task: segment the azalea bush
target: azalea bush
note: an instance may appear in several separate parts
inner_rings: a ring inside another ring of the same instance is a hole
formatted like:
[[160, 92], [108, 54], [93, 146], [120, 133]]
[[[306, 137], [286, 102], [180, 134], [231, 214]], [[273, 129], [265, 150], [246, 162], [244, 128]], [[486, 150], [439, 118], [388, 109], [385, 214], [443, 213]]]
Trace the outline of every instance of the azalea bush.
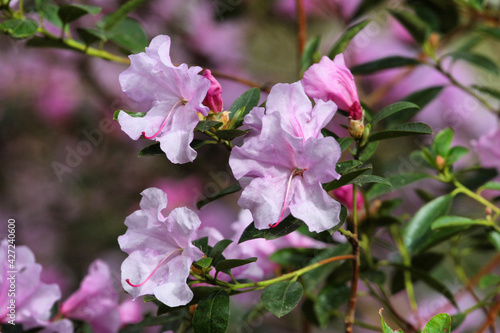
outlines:
[[51, 0], [5, 1], [0, 1], [2, 44], [0, 125], [4, 134], [2, 186], [4, 201], [0, 214], [9, 225], [0, 231], [2, 259], [0, 298], [1, 332], [292, 332], [496, 332], [500, 308], [500, 177], [500, 92], [497, 88], [498, 3], [487, 1], [339, 1], [335, 0], [217, 1], [193, 0], [59, 3]]

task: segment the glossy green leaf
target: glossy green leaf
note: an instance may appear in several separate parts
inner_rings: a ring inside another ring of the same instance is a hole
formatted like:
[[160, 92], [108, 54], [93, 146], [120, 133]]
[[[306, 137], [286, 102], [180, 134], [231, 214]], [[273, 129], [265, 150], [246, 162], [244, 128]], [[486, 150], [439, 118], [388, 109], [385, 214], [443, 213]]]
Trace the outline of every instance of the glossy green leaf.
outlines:
[[379, 71], [393, 68], [397, 68], [407, 66], [415, 66], [420, 64], [420, 61], [417, 59], [399, 56], [391, 56], [385, 58], [379, 59], [355, 66], [351, 68], [352, 74], [357, 75], [365, 75], [374, 73]]
[[195, 333], [223, 333], [227, 331], [229, 325], [230, 309], [230, 299], [228, 294], [224, 291], [219, 290], [211, 294], [199, 303], [194, 314], [193, 321], [193, 329]]
[[0, 24], [0, 31], [4, 32], [14, 38], [27, 38], [32, 36], [36, 34], [38, 28], [38, 24], [35, 20], [31, 19], [22, 19], [14, 18], [5, 21]]
[[238, 244], [242, 243], [249, 240], [259, 238], [264, 238], [268, 240], [276, 239], [284, 236], [298, 229], [304, 222], [300, 220], [295, 218], [291, 215], [289, 215], [279, 223], [277, 227], [266, 229], [260, 230], [255, 228], [254, 222], [251, 223], [244, 231], [239, 239]]
[[382, 177], [374, 175], [361, 175], [354, 180], [354, 184], [361, 186], [367, 183], [379, 183], [387, 185], [391, 187], [392, 187], [391, 182], [386, 179]]
[[491, 190], [500, 191], [500, 182], [492, 181], [490, 181], [481, 186], [481, 190]]
[[135, 53], [144, 52], [145, 48], [149, 43], [149, 41], [145, 31], [141, 24], [137, 20], [129, 18], [125, 18], [116, 24], [116, 26], [107, 34], [110, 41], [122, 48], [130, 52]]
[[379, 141], [374, 141], [376, 142], [370, 142], [368, 143], [364, 146], [360, 148], [359, 155], [359, 160], [363, 162], [367, 162], [370, 158], [376, 151], [378, 147], [379, 143]]
[[426, 124], [418, 122], [412, 123], [407, 123], [395, 126], [387, 130], [380, 131], [374, 132], [370, 135], [368, 140], [373, 142], [374, 141], [390, 139], [394, 138], [414, 135], [431, 134], [433, 133], [432, 128]]
[[441, 131], [437, 133], [432, 144], [432, 148], [435, 154], [445, 158], [449, 155], [450, 146], [454, 136], [454, 134], [453, 130], [449, 128], [446, 128]]
[[487, 236], [491, 244], [494, 246], [497, 251], [500, 251], [500, 232], [496, 231], [497, 230], [493, 230], [489, 232], [488, 232]]
[[314, 304], [314, 310], [319, 323], [321, 327], [325, 328], [330, 318], [332, 310], [336, 310], [345, 303], [346, 303], [349, 297], [350, 289], [345, 285], [341, 285], [337, 286], [327, 285], [320, 291]]
[[219, 259], [220, 259], [223, 252], [233, 241], [228, 239], [223, 239], [216, 243], [209, 252], [208, 256], [212, 258], [213, 258], [213, 263], [217, 264]]
[[431, 31], [429, 26], [417, 16], [409, 11], [403, 10], [389, 10], [390, 14], [399, 21], [419, 44], [423, 44], [427, 39]]
[[321, 39], [321, 37], [319, 36], [314, 36], [308, 40], [304, 48], [301, 59], [301, 71], [303, 72], [309, 68], [314, 62], [314, 54], [318, 51]]
[[452, 332], [462, 324], [466, 318], [466, 314], [462, 313], [459, 313], [452, 316], [451, 317], [451, 332]]
[[348, 138], [338, 138], [337, 141], [339, 144], [341, 148], [341, 151], [344, 152], [354, 141], [355, 140], [351, 137], [346, 137]]
[[267, 287], [262, 294], [261, 301], [265, 308], [279, 318], [291, 312], [298, 304], [302, 297], [303, 291], [302, 285], [296, 281], [282, 281]]
[[97, 25], [100, 26], [105, 30], [109, 30], [113, 29], [116, 25], [126, 18], [128, 14], [135, 10], [145, 2], [145, 0], [130, 0], [125, 2], [121, 7], [111, 14], [106, 17], [103, 21]]
[[200, 209], [207, 204], [220, 198], [225, 196], [239, 191], [242, 189], [239, 183], [237, 182], [222, 190], [217, 193], [199, 201], [198, 201], [196, 205], [198, 209]]
[[353, 38], [363, 29], [370, 23], [369, 19], [360, 22], [348, 28], [339, 38], [335, 43], [329, 52], [328, 55], [329, 58], [334, 59], [336, 55], [337, 55], [345, 51], [345, 50]]
[[477, 220], [459, 216], [443, 216], [432, 222], [431, 229], [435, 229], [451, 227], [468, 227], [478, 225], [485, 225], [490, 226], [491, 222], [487, 221]]
[[395, 175], [387, 177], [387, 180], [392, 184], [392, 188], [386, 185], [382, 184], [376, 184], [367, 191], [367, 196], [370, 201], [377, 197], [381, 195], [403, 187], [423, 179], [431, 177], [430, 175], [422, 173], [408, 173], [404, 174]]
[[212, 128], [212, 127], [217, 128], [223, 125], [223, 123], [218, 121], [206, 120], [202, 120], [201, 122], [200, 120], [195, 128], [195, 130], [197, 130], [203, 132], [208, 130]]
[[469, 153], [469, 149], [466, 148], [461, 146], [456, 146], [452, 148], [451, 148], [449, 152], [447, 159], [448, 164], [450, 164], [450, 165], [455, 163], [460, 159]]
[[498, 75], [499, 71], [498, 67], [495, 62], [494, 62], [489, 58], [483, 55], [475, 53], [469, 52], [458, 51], [449, 53], [442, 57], [447, 57], [447, 56], [451, 57], [455, 60], [462, 60], [467, 62], [471, 64], [482, 68], [487, 71]]
[[219, 271], [225, 271], [234, 268], [249, 264], [257, 261], [258, 257], [251, 257], [253, 258], [243, 259], [230, 259], [219, 261], [215, 266], [216, 270]]
[[351, 169], [350, 169], [343, 174], [340, 179], [331, 181], [332, 182], [323, 185], [323, 187], [327, 192], [343, 186], [345, 185], [354, 183], [357, 178], [363, 175], [371, 174], [372, 170], [372, 165], [364, 165], [366, 166], [361, 166]]
[[95, 15], [102, 11], [100, 7], [95, 6], [81, 5], [73, 4], [71, 5], [62, 5], [59, 7], [58, 14], [59, 17], [64, 24], [74, 21], [80, 18], [85, 15], [90, 14]]
[[347, 160], [349, 161], [345, 161], [337, 163], [336, 167], [336, 171], [340, 174], [343, 174], [352, 169], [362, 164], [362, 162], [357, 160]]
[[404, 231], [403, 237], [404, 243], [410, 253], [414, 251], [420, 243], [423, 243], [426, 238], [430, 237], [433, 232], [431, 228], [432, 223], [440, 217], [446, 214], [450, 209], [453, 198], [451, 195], [445, 195], [439, 197], [424, 205], [419, 210], [410, 221]]
[[213, 258], [207, 257], [205, 257], [201, 259], [195, 262], [194, 261], [194, 265], [197, 265], [203, 268], [207, 268], [208, 267], [212, 264]]
[[374, 126], [375, 125], [380, 121], [394, 114], [405, 110], [412, 109], [419, 109], [419, 106], [413, 103], [409, 102], [401, 101], [403, 102], [398, 102], [388, 106], [379, 111], [373, 118], [371, 122]]
[[227, 130], [220, 130], [216, 132], [216, 134], [220, 139], [225, 140], [231, 141], [237, 137], [244, 135], [248, 133], [248, 131], [241, 130], [235, 129], [229, 129]]
[[440, 333], [451, 332], [451, 316], [445, 313], [441, 313], [441, 314], [436, 315], [430, 319], [431, 320], [427, 323], [422, 332], [427, 333]]
[[59, 6], [53, 3], [52, 4], [50, 0], [37, 0], [35, 1], [36, 9], [37, 11], [42, 18], [57, 27], [60, 28], [62, 27], [62, 22], [59, 17], [58, 14]]
[[416, 91], [406, 96], [402, 100], [413, 103], [419, 106], [421, 109], [408, 109], [404, 112], [400, 112], [391, 116], [386, 122], [390, 125], [396, 124], [410, 120], [413, 116], [423, 109], [426, 105], [433, 101], [442, 91], [444, 88], [444, 86], [435, 86]]
[[156, 143], [144, 148], [138, 153], [138, 157], [154, 156], [165, 155], [165, 152], [162, 151], [160, 145], [160, 143]]
[[251, 88], [236, 99], [233, 103], [229, 109], [229, 116], [233, 125], [231, 128], [235, 128], [239, 127], [243, 123], [243, 119], [254, 107], [258, 106], [260, 99], [260, 90], [257, 88]]

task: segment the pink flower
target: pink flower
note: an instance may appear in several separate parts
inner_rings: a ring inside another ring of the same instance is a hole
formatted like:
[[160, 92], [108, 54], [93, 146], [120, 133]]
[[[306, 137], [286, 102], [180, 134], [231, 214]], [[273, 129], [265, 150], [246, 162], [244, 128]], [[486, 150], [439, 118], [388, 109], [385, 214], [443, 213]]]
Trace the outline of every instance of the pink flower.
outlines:
[[118, 332], [121, 324], [118, 308], [118, 295], [113, 286], [111, 272], [107, 264], [100, 260], [96, 260], [90, 265], [88, 274], [81, 283], [80, 288], [69, 297], [61, 306], [60, 313], [66, 317], [86, 321], [90, 323], [92, 330], [96, 333], [113, 333]]
[[500, 169], [500, 128], [499, 129], [493, 130], [479, 138], [477, 141], [473, 141], [473, 146], [479, 157], [481, 161], [483, 167]]
[[[338, 201], [346, 206], [348, 210], [352, 212], [353, 208], [353, 186], [351, 183], [350, 185], [346, 185], [336, 189], [332, 191], [334, 196]], [[364, 200], [362, 194], [357, 190], [356, 200], [357, 210], [362, 210], [364, 206]]]
[[[33, 254], [29, 248], [25, 246], [19, 246], [15, 247], [15, 252], [16, 259], [12, 267], [7, 260], [8, 250], [13, 250], [14, 248], [10, 247], [7, 239], [3, 239], [0, 245], [0, 254], [3, 259], [0, 271], [0, 323], [7, 323], [13, 319], [16, 324], [22, 324], [25, 331], [35, 327], [49, 327], [51, 332], [63, 332], [68, 333], [73, 331], [72, 323], [68, 320], [62, 320], [50, 323], [51, 310], [55, 302], [59, 300], [61, 296], [59, 288], [56, 284], [46, 284], [40, 281], [40, 276], [42, 269], [41, 265], [37, 264]], [[14, 291], [11, 290], [11, 284], [14, 284]], [[14, 292], [16, 297], [8, 296]], [[14, 314], [10, 313], [12, 308], [14, 308]]]
[[241, 147], [235, 147], [232, 151], [229, 162], [235, 177], [239, 180], [244, 190], [238, 202], [240, 206], [251, 211], [257, 228], [262, 229], [275, 226], [289, 213], [305, 222], [311, 231], [320, 232], [334, 227], [339, 220], [340, 204], [327, 195], [321, 184], [340, 177], [335, 170], [335, 166], [341, 154], [340, 147], [332, 137], [324, 138], [320, 131], [330, 120], [336, 111], [335, 105], [331, 102], [317, 101], [316, 106], [313, 108], [300, 82], [290, 84], [278, 84], [273, 87], [266, 104], [267, 109], [265, 114], [263, 108], [254, 108], [245, 118], [245, 122], [252, 130]]
[[121, 303], [118, 308], [120, 320], [122, 326], [128, 324], [134, 324], [139, 322], [143, 319], [141, 303], [132, 301], [133, 300], [129, 299]]
[[223, 107], [222, 92], [222, 88], [219, 82], [214, 77], [209, 69], [206, 69], [203, 73], [203, 77], [204, 77], [210, 80], [211, 84], [208, 90], [208, 92], [203, 102], [204, 105], [208, 106], [210, 110], [217, 113], [222, 111]]
[[161, 35], [154, 38], [144, 52], [130, 56], [131, 64], [119, 77], [123, 91], [131, 98], [139, 103], [146, 104], [150, 109], [144, 117], [133, 117], [124, 112], [120, 112], [118, 119], [123, 131], [136, 141], [141, 135], [148, 139], [153, 139], [160, 142], [160, 147], [166, 154], [168, 159], [174, 163], [185, 163], [193, 161], [196, 156], [196, 151], [189, 146], [193, 138], [193, 131], [199, 121], [198, 113], [207, 116], [209, 111], [202, 103], [210, 86], [210, 81], [198, 74], [202, 68], [195, 66], [189, 67], [185, 63], [177, 67], [172, 64], [169, 53], [170, 49], [170, 37]]
[[192, 299], [193, 294], [186, 282], [193, 262], [202, 258], [204, 254], [192, 244], [194, 233], [199, 227], [201, 223], [197, 215], [192, 211], [184, 207], [174, 209], [167, 218], [161, 212], [167, 205], [167, 197], [164, 192], [156, 188], [149, 188], [140, 193], [143, 197], [140, 203], [141, 209], [128, 216], [125, 223], [128, 227], [127, 233], [117, 238], [121, 249], [129, 255], [122, 264], [122, 284], [125, 290], [135, 298], [147, 294], [154, 294], [157, 299], [169, 306], [173, 307], [187, 304]]
[[324, 101], [332, 101], [336, 103], [339, 108], [345, 111], [349, 111], [350, 118], [354, 120], [362, 120], [362, 110], [359, 101], [356, 85], [352, 74], [345, 64], [343, 54], [338, 54], [333, 61], [324, 55], [320, 62], [311, 66], [304, 74], [302, 81], [306, 94], [310, 97], [320, 99]]

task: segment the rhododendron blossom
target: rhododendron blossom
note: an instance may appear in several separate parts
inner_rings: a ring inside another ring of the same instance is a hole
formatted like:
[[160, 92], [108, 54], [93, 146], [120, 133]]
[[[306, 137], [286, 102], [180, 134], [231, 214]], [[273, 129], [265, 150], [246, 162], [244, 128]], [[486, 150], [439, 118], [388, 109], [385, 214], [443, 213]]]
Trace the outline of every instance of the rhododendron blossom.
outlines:
[[128, 231], [117, 239], [121, 249], [129, 255], [122, 265], [122, 284], [125, 290], [135, 298], [142, 295], [154, 294], [157, 299], [169, 306], [173, 307], [187, 304], [192, 299], [193, 294], [186, 282], [193, 262], [202, 258], [204, 254], [192, 244], [194, 233], [199, 227], [201, 223], [197, 215], [189, 209], [182, 207], [174, 209], [168, 217], [163, 216], [162, 211], [167, 205], [167, 197], [164, 192], [156, 188], [149, 188], [140, 193], [143, 197], [140, 203], [141, 209], [128, 216], [125, 223], [128, 227]]
[[302, 81], [306, 94], [310, 97], [320, 99], [326, 101], [330, 100], [336, 103], [339, 108], [349, 112], [349, 117], [353, 120], [362, 120], [362, 111], [353, 75], [345, 64], [343, 54], [338, 54], [333, 61], [324, 55], [320, 62], [312, 65], [309, 69], [305, 71]]
[[198, 113], [206, 117], [210, 109], [202, 104], [210, 85], [211, 81], [198, 73], [203, 69], [197, 66], [189, 67], [185, 64], [176, 67], [172, 63], [169, 55], [171, 42], [169, 36], [161, 35], [154, 38], [144, 52], [130, 56], [131, 66], [119, 76], [123, 91], [135, 101], [145, 104], [150, 109], [144, 117], [134, 117], [124, 112], [119, 112], [118, 119], [123, 131], [136, 141], [141, 135], [148, 139], [159, 141], [161, 149], [166, 153], [168, 159], [174, 163], [185, 163], [193, 161], [197, 154], [189, 145], [194, 135], [193, 131], [199, 121]]
[[289, 213], [305, 222], [311, 231], [319, 232], [332, 228], [339, 222], [340, 204], [327, 195], [321, 184], [341, 177], [334, 168], [342, 152], [336, 140], [330, 137], [324, 138], [320, 131], [331, 119], [336, 111], [335, 103], [318, 100], [313, 108], [299, 81], [292, 84], [278, 84], [272, 88], [266, 106], [266, 111], [262, 108], [254, 108], [245, 118], [245, 122], [252, 130], [242, 146], [233, 148], [229, 162], [234, 174], [244, 189], [238, 203], [241, 207], [251, 210], [256, 228], [261, 229], [275, 226]]

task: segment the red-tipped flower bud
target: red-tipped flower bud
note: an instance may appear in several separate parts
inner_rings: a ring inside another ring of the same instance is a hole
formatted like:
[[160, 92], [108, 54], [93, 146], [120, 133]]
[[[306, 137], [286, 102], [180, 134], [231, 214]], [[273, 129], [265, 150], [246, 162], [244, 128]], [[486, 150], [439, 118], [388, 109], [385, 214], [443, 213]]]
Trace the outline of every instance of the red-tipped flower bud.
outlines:
[[209, 107], [211, 111], [217, 113], [222, 111], [223, 107], [222, 92], [222, 88], [219, 82], [214, 77], [209, 69], [206, 69], [202, 75], [206, 78], [210, 80], [211, 84], [209, 88], [206, 96], [203, 102], [203, 104]]

